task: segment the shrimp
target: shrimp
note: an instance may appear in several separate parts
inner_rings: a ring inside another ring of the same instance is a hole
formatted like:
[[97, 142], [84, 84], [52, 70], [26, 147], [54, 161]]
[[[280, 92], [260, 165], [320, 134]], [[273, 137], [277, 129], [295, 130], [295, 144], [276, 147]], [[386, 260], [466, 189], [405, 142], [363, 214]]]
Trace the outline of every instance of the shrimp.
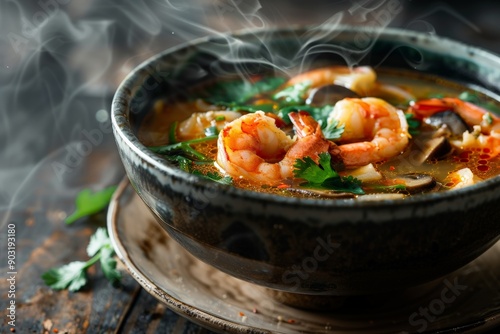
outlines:
[[292, 178], [296, 160], [308, 156], [317, 163], [319, 159], [319, 154], [325, 152], [335, 153], [335, 145], [324, 138], [320, 125], [306, 112], [290, 113], [289, 115], [296, 131], [296, 138], [292, 138], [276, 126], [275, 118], [266, 116], [263, 112], [259, 111], [254, 113], [247, 114], [227, 124], [219, 134], [217, 145], [218, 145], [217, 162], [218, 166], [228, 174], [234, 177], [242, 177], [252, 182], [276, 185], [288, 178]]
[[194, 112], [190, 117], [179, 124], [177, 131], [177, 136], [180, 141], [183, 141], [201, 137], [205, 135], [205, 129], [209, 127], [214, 126], [220, 131], [225, 125], [241, 116], [241, 113], [233, 111], [210, 111], [206, 112]]
[[490, 150], [490, 156], [497, 156], [500, 152], [500, 117], [483, 108], [469, 102], [464, 101], [458, 98], [448, 97], [443, 98], [434, 98], [415, 102], [411, 107], [412, 110], [417, 117], [424, 118], [428, 117], [438, 112], [451, 110], [458, 114], [467, 124], [473, 128], [473, 132], [465, 131], [462, 136], [462, 140], [452, 141], [455, 146], [465, 148], [486, 148]]
[[287, 81], [285, 86], [290, 86], [309, 81], [311, 89], [326, 85], [334, 84], [346, 87], [360, 96], [385, 96], [389, 98], [406, 102], [416, 98], [411, 93], [400, 87], [377, 81], [377, 76], [374, 70], [368, 66], [363, 66], [352, 68], [344, 66], [330, 66], [312, 70], [296, 76]]
[[351, 68], [344, 66], [329, 66], [308, 71], [293, 77], [286, 82], [285, 86], [290, 86], [309, 81], [311, 88], [332, 84], [340, 85], [350, 89], [360, 95], [366, 95], [375, 87], [376, 77], [376, 73], [371, 67], [365, 66]]
[[335, 107], [328, 117], [327, 121], [329, 125], [334, 121], [338, 122], [338, 126], [343, 126], [344, 130], [339, 140], [339, 145], [340, 155], [346, 168], [353, 168], [388, 159], [402, 153], [409, 143], [409, 138], [408, 125], [404, 113], [382, 99], [370, 97], [360, 99], [352, 98], [346, 98], [336, 103]]

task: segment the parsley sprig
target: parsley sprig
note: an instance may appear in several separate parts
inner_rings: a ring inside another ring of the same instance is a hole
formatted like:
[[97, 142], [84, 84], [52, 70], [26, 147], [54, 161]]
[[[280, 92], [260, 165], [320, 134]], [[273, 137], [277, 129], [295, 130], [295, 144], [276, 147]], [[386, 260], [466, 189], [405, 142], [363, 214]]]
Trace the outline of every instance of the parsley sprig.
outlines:
[[319, 153], [319, 164], [316, 164], [311, 157], [306, 157], [303, 159], [297, 159], [294, 165], [294, 177], [306, 180], [300, 186], [319, 189], [331, 190], [341, 192], [347, 192], [359, 195], [363, 195], [365, 193], [361, 186], [361, 181], [351, 176], [342, 177], [331, 167], [331, 156], [327, 153]]
[[116, 268], [117, 263], [114, 257], [115, 253], [108, 235], [105, 228], [98, 228], [95, 233], [91, 236], [87, 249], [87, 253], [90, 259], [85, 262], [81, 261], [75, 261], [57, 268], [52, 268], [43, 274], [42, 278], [47, 285], [56, 290], [68, 289], [70, 291], [79, 291], [87, 282], [87, 277], [86, 273], [89, 268], [100, 260], [101, 268], [105, 276], [110, 282], [115, 283], [121, 279], [121, 274]]

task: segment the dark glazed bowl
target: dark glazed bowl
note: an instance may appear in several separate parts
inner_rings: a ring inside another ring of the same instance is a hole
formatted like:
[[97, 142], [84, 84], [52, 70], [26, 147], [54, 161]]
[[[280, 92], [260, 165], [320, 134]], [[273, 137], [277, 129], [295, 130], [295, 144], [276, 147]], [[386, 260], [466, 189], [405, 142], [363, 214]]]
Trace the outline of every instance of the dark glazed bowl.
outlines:
[[[423, 284], [459, 268], [479, 256], [500, 238], [500, 176], [469, 187], [447, 192], [422, 195], [396, 200], [366, 201], [340, 200], [330, 201], [290, 198], [242, 190], [208, 181], [180, 170], [146, 148], [136, 137], [138, 127], [157, 99], [180, 95], [190, 86], [229, 73], [256, 73], [287, 69], [300, 65], [305, 69], [327, 64], [367, 65], [400, 69], [435, 75], [488, 90], [494, 94], [500, 92], [500, 58], [485, 51], [432, 35], [392, 29], [377, 30], [347, 27], [313, 30], [298, 28], [233, 33], [223, 37], [205, 38], [167, 51], [147, 61], [132, 72], [116, 92], [112, 107], [113, 129], [119, 151], [127, 174], [135, 190], [157, 217], [160, 224], [171, 236], [196, 257], [235, 277], [276, 290], [303, 294], [340, 296], [383, 292]], [[142, 228], [139, 220], [136, 228]]]

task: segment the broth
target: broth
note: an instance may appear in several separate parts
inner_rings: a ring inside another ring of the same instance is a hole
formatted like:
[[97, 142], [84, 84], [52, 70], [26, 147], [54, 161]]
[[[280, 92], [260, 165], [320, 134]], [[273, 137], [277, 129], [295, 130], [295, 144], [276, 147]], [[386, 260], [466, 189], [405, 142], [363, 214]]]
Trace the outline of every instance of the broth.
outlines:
[[[281, 195], [320, 198], [370, 198], [370, 194], [383, 194], [382, 198], [404, 197], [424, 193], [450, 190], [472, 184], [499, 174], [500, 160], [496, 147], [500, 142], [496, 137], [498, 103], [487, 95], [460, 84], [435, 77], [386, 69], [379, 69], [373, 82], [363, 77], [366, 73], [373, 74], [373, 69], [368, 68], [359, 78], [341, 72], [344, 77], [335, 81], [353, 91], [357, 97], [348, 98], [341, 103], [329, 101], [339, 87], [311, 81], [300, 81], [300, 75], [291, 79], [258, 76], [245, 83], [231, 78], [193, 88], [189, 94], [193, 98], [184, 100], [167, 99], [158, 101], [141, 125], [138, 136], [142, 143], [188, 172], [244, 189]], [[306, 167], [324, 173], [331, 168], [333, 172], [321, 180], [305, 177], [306, 173], [299, 174], [296, 163], [288, 174], [282, 171], [293, 147], [297, 148], [301, 131], [314, 128], [315, 124], [321, 127], [321, 138], [310, 134], [305, 136], [321, 143], [314, 146], [328, 147], [317, 152], [305, 150], [299, 158]], [[347, 148], [354, 143], [373, 149], [373, 134], [382, 137], [380, 147], [391, 151], [401, 144], [405, 147], [389, 157], [379, 157], [379, 151], [361, 154], [360, 165], [352, 164]], [[247, 139], [247, 135], [236, 131], [236, 123], [247, 124], [240, 116], [251, 115], [253, 123], [252, 144], [244, 144], [243, 154], [234, 148]], [[266, 153], [276, 140], [289, 141], [279, 153]], [[264, 110], [263, 115], [270, 116], [279, 130], [269, 129], [259, 117], [264, 117], [256, 110]], [[316, 119], [302, 130], [287, 119], [309, 120], [310, 115]], [[356, 132], [357, 121], [364, 127], [365, 138], [349, 138], [347, 134]], [[280, 133], [271, 141], [259, 133], [267, 131], [273, 135], [278, 131], [284, 132], [290, 139], [280, 139]], [[260, 172], [249, 171], [256, 154], [263, 163]], [[362, 99], [369, 96], [382, 99], [398, 110], [399, 124], [392, 108], [376, 100]], [[330, 151], [329, 161], [330, 167], [321, 164], [320, 158]], [[470, 118], [477, 117], [477, 110], [482, 111], [480, 124], [472, 124]], [[361, 113], [367, 116], [359, 118], [350, 108], [365, 108]], [[465, 131], [453, 132], [454, 123], [465, 126]], [[242, 174], [235, 173], [241, 166], [235, 166], [236, 154], [243, 167]], [[217, 138], [222, 136], [220, 147], [228, 152], [218, 152]], [[389, 116], [380, 116], [376, 110], [389, 110]], [[188, 151], [182, 150], [180, 142], [190, 143]], [[368, 135], [365, 128], [382, 130]], [[364, 160], [366, 154], [373, 154], [375, 158]], [[401, 115], [405, 118], [408, 128], [406, 132]], [[319, 96], [329, 102], [318, 103]], [[331, 116], [334, 108], [338, 108], [335, 117]], [[273, 172], [280, 176], [273, 182]], [[397, 126], [384, 126], [386, 121]], [[338, 136], [327, 140], [325, 135]], [[454, 118], [448, 124], [447, 116]], [[435, 147], [433, 151], [426, 146]]]

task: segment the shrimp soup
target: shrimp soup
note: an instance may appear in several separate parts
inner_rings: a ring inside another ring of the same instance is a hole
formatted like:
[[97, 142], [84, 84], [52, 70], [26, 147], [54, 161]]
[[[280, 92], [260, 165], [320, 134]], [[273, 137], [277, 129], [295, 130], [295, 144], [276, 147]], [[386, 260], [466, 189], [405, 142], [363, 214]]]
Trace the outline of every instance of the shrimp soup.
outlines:
[[249, 190], [288, 196], [331, 199], [343, 198], [364, 199], [402, 198], [430, 192], [447, 191], [467, 186], [496, 175], [500, 165], [500, 119], [496, 114], [500, 109], [498, 103], [488, 95], [459, 84], [434, 77], [364, 66], [351, 69], [340, 66], [328, 66], [302, 73], [291, 78], [257, 75], [245, 80], [229, 78], [195, 88], [187, 94], [188, 98], [159, 100], [143, 121], [138, 133], [140, 141], [153, 151], [185, 171], [213, 181]]

